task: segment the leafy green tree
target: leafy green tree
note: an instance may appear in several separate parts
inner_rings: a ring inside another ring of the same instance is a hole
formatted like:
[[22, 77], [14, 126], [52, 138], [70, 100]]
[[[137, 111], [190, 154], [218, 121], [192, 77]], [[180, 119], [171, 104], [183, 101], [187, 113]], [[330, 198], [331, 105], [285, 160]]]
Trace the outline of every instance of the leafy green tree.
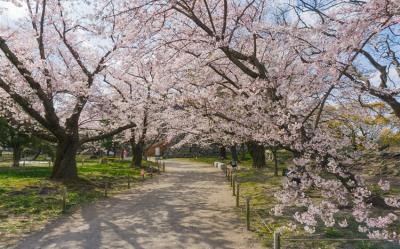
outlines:
[[47, 154], [53, 161], [55, 149], [55, 145], [48, 142], [33, 135], [28, 134], [27, 132], [23, 131], [17, 126], [11, 125], [9, 121], [5, 117], [0, 117], [0, 146], [5, 147], [12, 148], [13, 152], [13, 160], [12, 167], [18, 167], [23, 154], [30, 156], [30, 160], [36, 160], [40, 154]]
[[8, 147], [13, 149], [13, 160], [12, 167], [19, 167], [19, 162], [20, 162], [24, 146], [25, 146], [31, 142], [31, 137], [28, 135], [9, 125], [9, 124], [6, 119], [2, 118], [0, 118], [0, 145], [3, 147]]

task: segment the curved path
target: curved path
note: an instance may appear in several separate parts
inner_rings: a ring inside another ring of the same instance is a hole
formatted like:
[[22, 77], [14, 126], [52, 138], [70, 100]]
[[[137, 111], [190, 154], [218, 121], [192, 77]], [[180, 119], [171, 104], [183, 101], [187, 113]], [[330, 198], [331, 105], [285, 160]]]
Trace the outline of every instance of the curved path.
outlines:
[[226, 249], [239, 249], [262, 248], [256, 240], [245, 229], [245, 224], [239, 219], [234, 207], [234, 199], [231, 195], [231, 191], [221, 172], [208, 165], [190, 162], [168, 160], [166, 166], [166, 173], [128, 191], [84, 207], [71, 215], [61, 218], [48, 226], [42, 231], [29, 237], [20, 243], [17, 247], [22, 249], [33, 248], [67, 248], [75, 249], [84, 248], [88, 249], [107, 248], [163, 249], [209, 249], [213, 248]]

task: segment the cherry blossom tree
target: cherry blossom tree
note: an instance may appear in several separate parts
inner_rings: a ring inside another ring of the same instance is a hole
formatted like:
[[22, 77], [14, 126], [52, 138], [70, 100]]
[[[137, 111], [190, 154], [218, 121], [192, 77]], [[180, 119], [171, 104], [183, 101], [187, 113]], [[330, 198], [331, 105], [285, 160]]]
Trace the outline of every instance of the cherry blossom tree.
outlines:
[[[342, 2], [338, 1], [299, 1], [299, 5], [294, 6], [294, 11], [299, 19], [297, 32], [293, 32], [293, 37], [299, 41], [295, 43], [303, 62], [322, 70], [329, 70], [331, 76], [327, 78], [331, 83], [328, 93], [318, 104], [318, 112], [316, 124], [320, 124], [320, 118], [327, 100], [336, 91], [343, 87], [352, 92], [358, 99], [360, 106], [377, 111], [372, 105], [377, 99], [386, 103], [397, 117], [396, 90], [399, 80], [396, 70], [399, 16], [399, 4], [395, 1]], [[340, 182], [336, 191], [329, 194], [346, 200], [347, 192], [355, 199], [350, 200], [354, 219], [360, 223], [359, 230], [367, 233], [372, 238], [398, 239], [398, 235], [385, 229], [391, 227], [397, 218], [392, 212], [388, 211], [385, 216], [373, 217], [374, 209], [380, 208], [389, 209], [399, 206], [398, 199], [387, 193], [386, 197], [368, 189], [366, 182], [350, 170], [352, 164], [356, 163], [355, 159], [362, 157], [363, 153], [351, 154], [337, 151], [333, 153], [326, 151], [318, 151], [318, 160], [327, 166], [328, 171], [336, 175]], [[330, 219], [323, 218], [318, 206], [312, 205], [308, 200], [302, 198], [310, 207], [306, 213], [299, 214], [296, 218], [312, 230], [317, 215], [327, 224], [332, 225], [333, 214], [339, 211], [338, 205], [332, 205], [332, 202], [324, 202], [325, 210], [331, 209]], [[316, 160], [308, 150], [308, 158], [298, 161], [297, 165], [308, 175], [307, 165]], [[301, 184], [306, 191], [316, 186], [324, 188], [320, 175], [312, 180], [308, 179], [308, 188]], [[364, 140], [363, 147], [368, 148], [372, 145]], [[320, 126], [318, 133], [328, 135]], [[335, 189], [332, 184], [325, 181], [326, 186]], [[297, 195], [302, 195], [305, 191], [295, 191]], [[320, 75], [328, 75], [320, 71]], [[349, 84], [354, 88], [349, 90]], [[381, 180], [378, 185], [383, 185]], [[332, 146], [326, 146], [331, 150]], [[366, 92], [370, 95], [365, 97]]]
[[[143, 21], [143, 3], [137, 2], [128, 4], [138, 6], [135, 13], [123, 14], [114, 14], [128, 3], [121, 1], [83, 1], [40, 0], [36, 1], [13, 1], [18, 5], [22, 5], [28, 15], [9, 25], [2, 23], [0, 37], [0, 63], [2, 68], [0, 78], [0, 88], [10, 99], [44, 131], [41, 137], [49, 141], [58, 143], [52, 175], [53, 179], [69, 180], [77, 178], [77, 171], [75, 157], [78, 149], [82, 144], [108, 137], [134, 127], [135, 123], [121, 115], [127, 106], [119, 106], [114, 103], [115, 94], [109, 94], [105, 88], [103, 79], [111, 72], [107, 69], [123, 55], [120, 48], [131, 47], [140, 48], [141, 44], [149, 37], [151, 32], [144, 26], [138, 29], [135, 25]], [[107, 131], [101, 129], [101, 122], [107, 122]]]
[[164, 138], [166, 130], [164, 129], [165, 123], [162, 118], [167, 115], [162, 113], [167, 109], [166, 102], [165, 73], [163, 69], [165, 65], [162, 56], [158, 56], [154, 51], [151, 53], [145, 53], [146, 55], [141, 58], [139, 62], [121, 61], [123, 72], [118, 67], [111, 77], [104, 80], [111, 90], [120, 95], [120, 105], [127, 105], [125, 115], [137, 125], [123, 132], [121, 139], [123, 143], [129, 143], [132, 151], [132, 166], [140, 167], [145, 150]]
[[[353, 120], [357, 110], [374, 109], [372, 102], [378, 100], [385, 103], [400, 118], [400, 105], [398, 101], [399, 65], [399, 2], [394, 0], [346, 1], [305, 0], [289, 1], [250, 0], [246, 1], [211, 0], [197, 1], [186, 0], [164, 1], [77, 1], [45, 0], [25, 3], [28, 16], [13, 26], [0, 29], [0, 64], [3, 68], [0, 75], [0, 93], [9, 107], [19, 111], [22, 119], [32, 119], [43, 138], [58, 143], [53, 178], [77, 178], [75, 156], [80, 145], [105, 138], [124, 131], [125, 138], [131, 142], [136, 165], [140, 163], [145, 144], [149, 137], [168, 131], [167, 139], [182, 135], [186, 137], [180, 142], [215, 143], [227, 146], [246, 143], [252, 154], [254, 167], [265, 167], [265, 147], [290, 150], [294, 156], [293, 172], [287, 177], [282, 190], [276, 193], [279, 203], [274, 210], [277, 215], [283, 214], [286, 207], [298, 207], [293, 218], [303, 225], [306, 231], [313, 232], [318, 224], [343, 227], [348, 225], [348, 219], [338, 219], [338, 212], [347, 212], [348, 218], [359, 222], [359, 231], [367, 233], [370, 238], [399, 239], [395, 229], [397, 217], [392, 209], [400, 207], [399, 198], [390, 192], [390, 184], [383, 179], [376, 183], [382, 191], [374, 191], [352, 166], [365, 154], [376, 148], [376, 141], [361, 133], [362, 126]], [[339, 118], [347, 126], [339, 128], [332, 123]], [[358, 106], [352, 109], [344, 108], [344, 103]], [[312, 198], [310, 193], [320, 195], [318, 200]], [[380, 215], [374, 215], [377, 209], [382, 211]], [[88, 10], [79, 13], [77, 8]]]
[[[294, 6], [294, 11], [290, 21], [284, 16], [277, 20], [271, 20], [271, 1], [250, 1], [244, 2], [222, 1], [173, 1], [169, 6], [174, 13], [173, 20], [177, 20], [171, 30], [172, 35], [169, 41], [177, 50], [191, 55], [206, 68], [211, 68], [227, 85], [225, 89], [232, 88], [238, 92], [235, 107], [231, 109], [228, 101], [223, 102], [224, 116], [217, 112], [218, 107], [211, 108], [207, 107], [212, 116], [226, 120], [223, 125], [235, 124], [231, 129], [238, 127], [241, 133], [260, 143], [282, 148], [292, 151], [295, 157], [294, 174], [290, 175], [284, 186], [284, 191], [276, 195], [282, 204], [275, 209], [279, 214], [284, 206], [297, 206], [306, 208], [307, 212], [300, 212], [295, 215], [295, 219], [304, 225], [308, 231], [313, 231], [319, 218], [326, 226], [336, 225], [335, 215], [346, 206], [350, 206], [355, 220], [360, 223], [360, 230], [368, 233], [370, 237], [397, 238], [397, 234], [385, 229], [391, 226], [397, 218], [391, 211], [387, 212], [385, 216], [374, 217], [371, 211], [375, 208], [389, 208], [399, 206], [393, 198], [385, 199], [378, 193], [371, 192], [364, 181], [350, 167], [360, 155], [352, 149], [351, 139], [339, 138], [328, 125], [320, 121], [324, 114], [326, 104], [331, 95], [338, 92], [342, 77], [349, 75], [350, 66], [360, 54], [365, 55], [358, 46], [369, 42], [374, 35], [397, 22], [398, 4], [394, 1], [371, 1], [367, 3], [359, 2], [343, 2], [345, 7], [332, 10], [329, 14], [313, 10], [318, 18], [311, 17], [306, 22], [304, 13], [299, 10], [304, 7], [310, 10], [308, 1], [302, 1]], [[319, 192], [323, 201], [317, 202], [307, 195], [311, 190]], [[354, 39], [348, 39], [355, 31], [360, 31]], [[363, 146], [370, 149], [372, 144], [365, 141]], [[327, 1], [336, 7], [335, 1]], [[337, 29], [340, 35], [333, 33]], [[210, 80], [202, 82], [207, 84]]]

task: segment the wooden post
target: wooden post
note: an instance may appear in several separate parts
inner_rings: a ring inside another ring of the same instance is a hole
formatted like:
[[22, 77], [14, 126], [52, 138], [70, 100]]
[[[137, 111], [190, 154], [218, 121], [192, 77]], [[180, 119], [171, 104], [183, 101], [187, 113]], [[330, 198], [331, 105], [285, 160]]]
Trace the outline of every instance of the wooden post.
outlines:
[[278, 232], [274, 232], [273, 239], [273, 249], [278, 249], [282, 248], [280, 246], [280, 233]]
[[251, 199], [250, 197], [246, 197], [246, 224], [247, 230], [250, 230], [250, 199]]
[[234, 177], [233, 172], [232, 170], [231, 177], [231, 182], [230, 180], [231, 187], [235, 187], [233, 186], [234, 184]]
[[66, 212], [67, 206], [66, 207], [67, 199], [67, 189], [64, 185], [62, 188], [62, 212]]
[[236, 192], [237, 190], [236, 195], [236, 207], [239, 207], [239, 201], [240, 195], [239, 188], [240, 190], [240, 185], [238, 182], [237, 185]]
[[130, 183], [131, 179], [130, 178], [130, 174], [128, 174], [128, 189], [130, 189]]
[[84, 159], [82, 159], [81, 162], [81, 166], [84, 166]]
[[104, 187], [104, 196], [107, 197], [108, 197], [108, 182], [105, 182]]
[[163, 172], [165, 172], [165, 162], [163, 162]]
[[157, 160], [158, 173], [160, 174], [161, 173], [160, 169], [160, 165], [158, 161]]
[[232, 193], [234, 197], [236, 195], [235, 186], [236, 188], [235, 184], [236, 186], [235, 176], [232, 181]]

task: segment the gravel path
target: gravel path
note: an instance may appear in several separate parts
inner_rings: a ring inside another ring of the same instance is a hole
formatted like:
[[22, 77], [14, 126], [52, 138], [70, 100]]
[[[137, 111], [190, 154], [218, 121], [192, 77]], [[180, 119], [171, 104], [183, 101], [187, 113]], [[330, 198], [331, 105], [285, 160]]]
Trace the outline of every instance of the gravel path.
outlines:
[[166, 165], [167, 173], [148, 181], [142, 185], [123, 193], [84, 207], [71, 215], [61, 218], [48, 226], [42, 231], [29, 237], [20, 243], [16, 248], [65, 248], [72, 249], [85, 248], [89, 249], [106, 248], [165, 249], [209, 249], [213, 248], [226, 249], [252, 249], [262, 248], [258, 241], [254, 239], [250, 233], [246, 231], [244, 222], [239, 219], [234, 207], [234, 199], [231, 195], [231, 191], [221, 172], [207, 165], [203, 164], [169, 160]]

